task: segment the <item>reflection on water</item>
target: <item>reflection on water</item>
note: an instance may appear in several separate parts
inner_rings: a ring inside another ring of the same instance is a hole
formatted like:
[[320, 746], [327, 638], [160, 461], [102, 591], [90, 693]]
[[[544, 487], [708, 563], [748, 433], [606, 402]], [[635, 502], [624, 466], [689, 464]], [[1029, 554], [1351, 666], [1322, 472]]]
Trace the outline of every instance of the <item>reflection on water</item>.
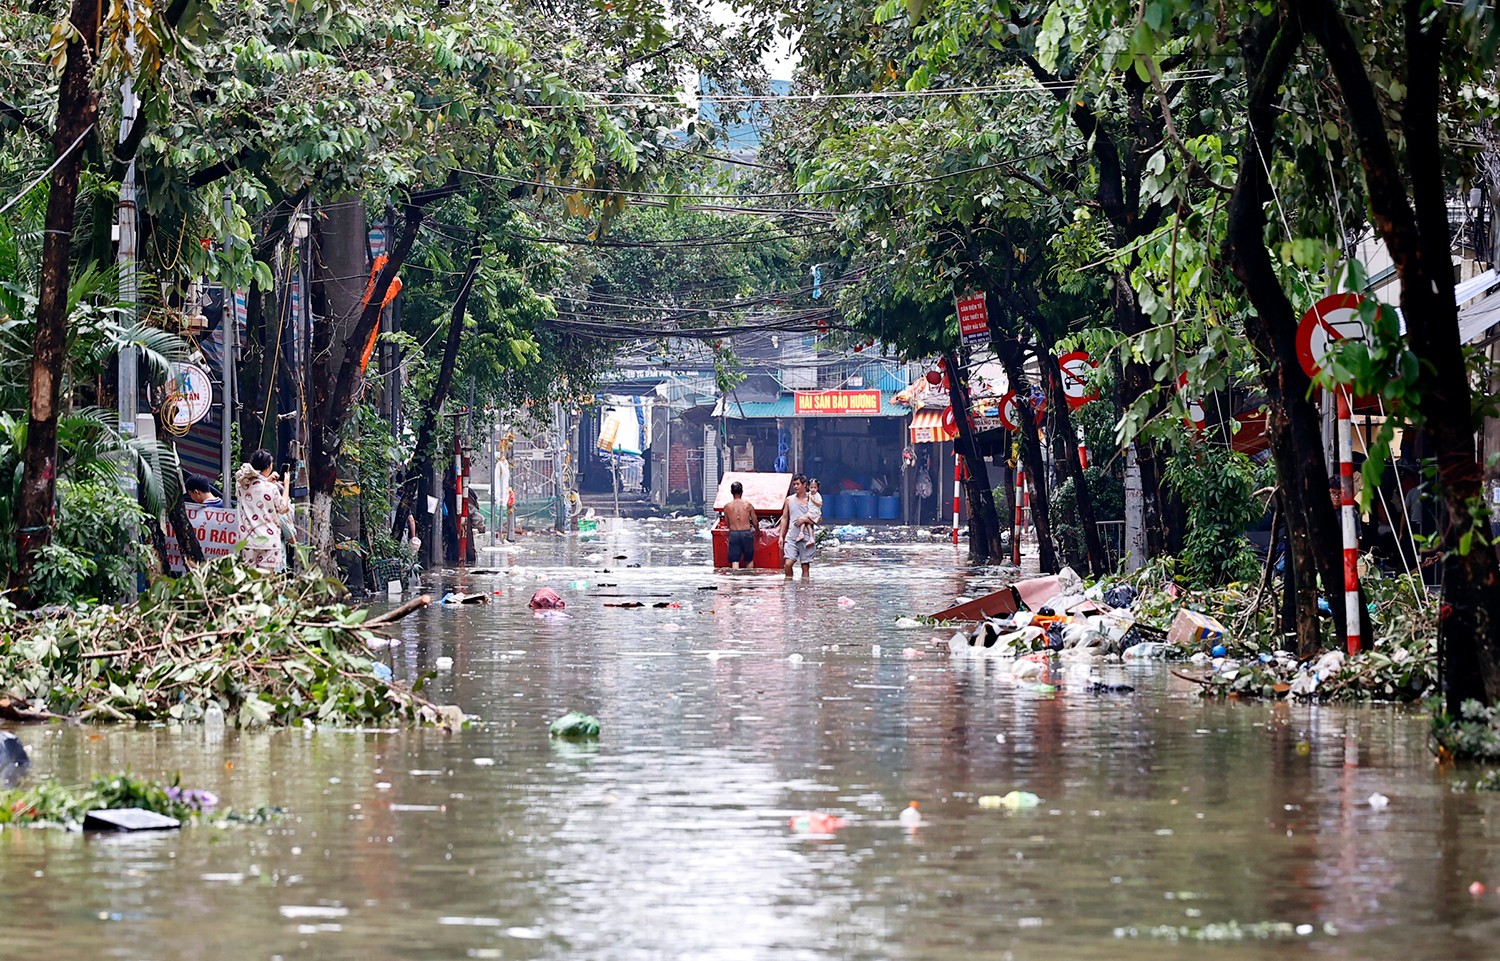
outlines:
[[[434, 577], [434, 587], [493, 592], [491, 604], [429, 609], [402, 623], [393, 666], [408, 677], [454, 659], [433, 681], [437, 700], [458, 702], [483, 723], [452, 736], [430, 731], [229, 733], [212, 743], [198, 729], [26, 728], [38, 776], [73, 782], [124, 768], [214, 790], [228, 803], [285, 805], [292, 818], [269, 828], [110, 838], [27, 831], [0, 832], [0, 941], [9, 956], [141, 959], [263, 958], [912, 959], [1004, 958], [1489, 958], [1500, 921], [1500, 895], [1469, 896], [1470, 882], [1500, 883], [1488, 798], [1452, 794], [1426, 754], [1424, 720], [1404, 711], [1202, 702], [1159, 667], [1102, 669], [1137, 686], [1133, 696], [1085, 695], [1082, 673], [1058, 673], [1055, 697], [1018, 688], [995, 663], [951, 658], [928, 643], [932, 632], [895, 630], [896, 616], [931, 611], [996, 580], [958, 569], [950, 545], [867, 543], [824, 554], [807, 584], [766, 574], [714, 575], [690, 524], [634, 525], [597, 541], [535, 539], [486, 561], [522, 572]], [[600, 717], [604, 733], [596, 745], [549, 743], [548, 722], [575, 707]], [[834, 836], [793, 834], [787, 819], [808, 809], [839, 814], [850, 822]], [[567, 618], [537, 619], [524, 604], [537, 586], [553, 586], [568, 600]], [[1013, 789], [1041, 795], [1037, 810], [980, 809], [975, 799]], [[927, 823], [908, 832], [895, 819], [913, 799]], [[1378, 791], [1392, 800], [1378, 811], [1366, 799]]]

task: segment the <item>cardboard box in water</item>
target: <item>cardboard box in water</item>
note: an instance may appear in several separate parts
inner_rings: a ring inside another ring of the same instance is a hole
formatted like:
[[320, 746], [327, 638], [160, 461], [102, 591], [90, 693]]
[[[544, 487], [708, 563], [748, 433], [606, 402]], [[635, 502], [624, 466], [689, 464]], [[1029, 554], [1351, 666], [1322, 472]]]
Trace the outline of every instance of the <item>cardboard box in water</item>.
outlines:
[[1167, 641], [1172, 644], [1185, 647], [1208, 646], [1223, 640], [1227, 632], [1225, 627], [1213, 617], [1184, 608], [1178, 611], [1167, 633]]

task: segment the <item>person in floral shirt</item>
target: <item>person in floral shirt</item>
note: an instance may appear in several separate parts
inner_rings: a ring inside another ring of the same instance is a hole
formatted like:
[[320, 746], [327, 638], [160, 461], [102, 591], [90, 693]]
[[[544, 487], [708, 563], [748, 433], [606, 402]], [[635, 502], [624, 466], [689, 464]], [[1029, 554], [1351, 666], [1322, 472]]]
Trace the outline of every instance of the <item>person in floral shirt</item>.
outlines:
[[266, 449], [259, 449], [237, 470], [239, 552], [242, 560], [249, 566], [266, 573], [278, 571], [285, 566], [285, 547], [282, 535], [283, 523], [291, 518], [292, 508], [286, 492], [280, 483], [278, 475], [272, 471], [273, 457]]

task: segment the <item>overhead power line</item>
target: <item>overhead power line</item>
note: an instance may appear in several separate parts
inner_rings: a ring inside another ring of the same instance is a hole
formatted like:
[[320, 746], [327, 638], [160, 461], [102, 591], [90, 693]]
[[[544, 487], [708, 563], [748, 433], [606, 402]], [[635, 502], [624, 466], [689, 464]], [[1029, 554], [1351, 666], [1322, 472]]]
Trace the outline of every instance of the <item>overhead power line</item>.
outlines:
[[646, 191], [617, 188], [582, 186], [556, 183], [462, 169], [462, 173], [507, 183], [572, 193], [672, 200], [680, 199], [721, 200], [745, 199], [752, 200], [799, 199], [889, 189], [938, 182], [977, 173], [1014, 167], [1018, 163], [1036, 156], [1031, 155], [923, 177], [820, 190], [723, 193]]
[[[999, 84], [956, 86], [915, 90], [898, 89], [879, 91], [861, 91], [840, 93], [768, 94], [724, 94], [686, 91], [666, 92], [579, 90], [570, 91], [576, 96], [610, 100], [656, 101], [656, 105], [680, 104], [686, 108], [683, 98], [695, 99], [713, 104], [842, 101], [877, 101], [1032, 92], [1043, 90], [1071, 89], [1076, 83], [1064, 80], [1049, 82], [1026, 80]], [[1206, 69], [1190, 69], [1163, 74], [1163, 82], [1216, 78], [1221, 72]], [[545, 109], [584, 106], [577, 104], [528, 104], [527, 107]]]

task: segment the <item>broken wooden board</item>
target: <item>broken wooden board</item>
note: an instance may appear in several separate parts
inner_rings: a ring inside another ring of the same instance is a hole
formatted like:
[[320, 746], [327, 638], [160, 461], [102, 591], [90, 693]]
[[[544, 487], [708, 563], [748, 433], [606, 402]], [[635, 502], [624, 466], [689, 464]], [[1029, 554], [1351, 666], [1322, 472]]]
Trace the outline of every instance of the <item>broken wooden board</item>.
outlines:
[[998, 616], [1016, 613], [1020, 607], [1020, 600], [1014, 587], [1009, 586], [999, 590], [932, 615], [932, 619], [939, 622], [958, 621], [976, 621]]
[[181, 828], [179, 820], [144, 809], [135, 808], [101, 809], [87, 812], [83, 824], [84, 831], [124, 831], [128, 832], [162, 830], [175, 830]]

